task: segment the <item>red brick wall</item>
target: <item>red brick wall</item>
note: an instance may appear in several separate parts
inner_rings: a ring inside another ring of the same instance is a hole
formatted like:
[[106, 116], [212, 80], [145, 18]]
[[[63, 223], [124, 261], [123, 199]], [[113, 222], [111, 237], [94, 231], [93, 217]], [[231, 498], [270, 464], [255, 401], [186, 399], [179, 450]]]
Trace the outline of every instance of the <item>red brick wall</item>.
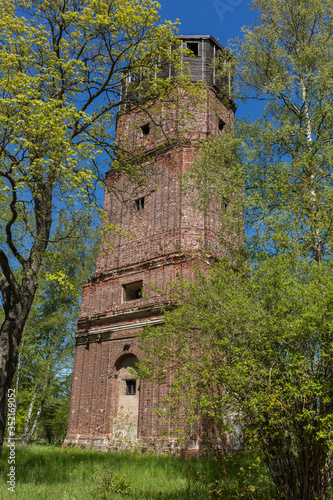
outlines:
[[[212, 91], [207, 91], [205, 105], [193, 105], [193, 101], [186, 96], [181, 96], [189, 113], [181, 114], [179, 110], [157, 104], [151, 107], [157, 123], [162, 122], [165, 130], [153, 126], [148, 136], [141, 137], [141, 126], [149, 120], [139, 112], [133, 111], [119, 116], [117, 128], [118, 144], [142, 156], [137, 168], [145, 171], [146, 179], [139, 183], [120, 173], [110, 173], [106, 180], [108, 187], [105, 192], [104, 208], [106, 215], [101, 246], [97, 260], [95, 275], [84, 284], [78, 328], [68, 434], [67, 439], [85, 439], [91, 442], [94, 437], [107, 438], [112, 437], [113, 421], [118, 409], [118, 381], [114, 378], [116, 361], [126, 353], [140, 357], [137, 335], [144, 321], [157, 321], [162, 319], [161, 306], [167, 303], [168, 298], [158, 293], [180, 277], [189, 280], [194, 280], [193, 261], [201, 250], [208, 250], [211, 255], [218, 257], [224, 254], [219, 246], [220, 208], [213, 205], [208, 215], [204, 216], [192, 207], [189, 195], [182, 192], [180, 176], [190, 168], [197, 146], [197, 140], [211, 134], [221, 133], [218, 128], [219, 117], [227, 123], [233, 121], [233, 112], [225, 108]], [[166, 387], [160, 387], [147, 381], [141, 381], [139, 410], [138, 437], [157, 437], [161, 431], [172, 432], [172, 421], [163, 422], [151, 409], [166, 395]], [[124, 303], [122, 296], [122, 285], [142, 280], [144, 287], [144, 297]], [[145, 196], [144, 210], [138, 212], [135, 207], [135, 199]], [[110, 224], [121, 228], [122, 234], [107, 230]], [[131, 342], [130, 348], [124, 348], [128, 338]]]

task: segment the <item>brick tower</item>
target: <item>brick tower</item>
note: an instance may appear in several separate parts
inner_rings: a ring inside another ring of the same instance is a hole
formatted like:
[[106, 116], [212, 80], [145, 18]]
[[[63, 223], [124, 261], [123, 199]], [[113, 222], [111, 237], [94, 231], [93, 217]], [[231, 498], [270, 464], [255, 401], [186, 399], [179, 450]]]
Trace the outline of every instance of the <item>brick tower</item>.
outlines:
[[[203, 81], [207, 85], [205, 106], [194, 107], [190, 98], [184, 95], [184, 105], [190, 112], [180, 119], [176, 108], [159, 107], [157, 111], [163, 118], [163, 132], [136, 107], [119, 112], [117, 123], [117, 140], [120, 147], [125, 139], [137, 155], [139, 164], [147, 166], [148, 182], [132, 182], [124, 175], [111, 171], [107, 174], [104, 207], [107, 216], [104, 226], [104, 238], [98, 255], [95, 274], [85, 282], [76, 338], [76, 348], [67, 442], [74, 442], [104, 448], [118, 437], [134, 439], [157, 438], [162, 430], [166, 435], [172, 431], [172, 422], [160, 421], [152, 409], [165, 395], [166, 388], [134, 377], [135, 363], [140, 357], [137, 334], [146, 325], [158, 325], [163, 323], [163, 308], [168, 305], [165, 298], [157, 292], [180, 276], [189, 280], [193, 279], [193, 261], [203, 249], [208, 256], [219, 257], [223, 252], [219, 246], [220, 212], [215, 205], [206, 216], [195, 211], [189, 201], [189, 195], [181, 191], [180, 176], [189, 169], [198, 140], [213, 134], [222, 134], [224, 125], [234, 120], [235, 107], [230, 97], [231, 80], [218, 81], [215, 76], [213, 59], [225, 57], [225, 50], [210, 36], [180, 36], [183, 47], [191, 50], [195, 57], [185, 57], [191, 73], [191, 82]], [[106, 232], [107, 223], [122, 230]], [[170, 67], [166, 72], [166, 77], [171, 75]], [[221, 98], [222, 83], [225, 91]]]

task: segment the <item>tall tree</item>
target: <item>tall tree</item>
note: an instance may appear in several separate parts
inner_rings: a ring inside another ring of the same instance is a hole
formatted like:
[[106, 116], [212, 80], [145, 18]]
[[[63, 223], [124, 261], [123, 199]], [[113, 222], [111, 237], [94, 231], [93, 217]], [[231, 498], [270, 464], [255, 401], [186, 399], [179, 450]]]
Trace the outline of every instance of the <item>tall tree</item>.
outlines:
[[[250, 125], [245, 135], [246, 123], [241, 126], [240, 132], [247, 141], [245, 170], [246, 188], [255, 195], [249, 197], [250, 215], [260, 229], [261, 241], [271, 245], [274, 251], [284, 251], [292, 246], [297, 246], [301, 254], [321, 263], [325, 255], [332, 255], [332, 208], [333, 112], [332, 103], [333, 81], [332, 67], [333, 45], [333, 6], [331, 2], [320, 0], [289, 2], [274, 1], [269, 3], [261, 0], [253, 2], [253, 7], [258, 9], [258, 24], [246, 31], [244, 39], [237, 52], [240, 62], [239, 80], [241, 87], [258, 99], [263, 99], [267, 102], [263, 118]], [[257, 142], [250, 138], [257, 134]]]
[[[191, 174], [204, 197], [215, 194], [221, 197], [232, 197], [236, 182], [245, 190], [244, 202], [247, 236], [247, 251], [264, 249], [269, 253], [281, 253], [293, 246], [302, 255], [321, 262], [324, 257], [332, 255], [332, 177], [333, 109], [332, 105], [333, 83], [332, 65], [333, 47], [333, 7], [330, 1], [318, 0], [304, 1], [254, 0], [252, 6], [257, 12], [257, 24], [245, 30], [243, 39], [234, 41], [230, 46], [236, 58], [229, 60], [235, 71], [235, 99], [257, 101], [259, 111], [263, 109], [263, 116], [255, 121], [241, 120], [236, 121], [236, 132], [217, 140], [213, 138], [205, 147], [203, 156], [194, 167]], [[228, 169], [221, 170], [222, 164], [228, 164]]]
[[1, 208], [0, 223], [0, 287], [5, 318], [0, 329], [0, 452], [2, 447], [7, 411], [7, 393], [14, 375], [22, 332], [35, 296], [41, 265], [52, 235], [52, 223], [60, 209], [65, 206], [79, 219], [82, 211], [88, 209], [99, 165], [109, 163], [114, 154], [113, 129], [116, 110], [140, 93], [144, 87], [149, 103], [157, 96], [170, 101], [173, 87], [170, 80], [157, 77], [163, 65], [173, 62], [177, 67], [177, 52], [169, 50], [171, 44], [175, 44], [175, 25], [169, 22], [160, 25], [157, 3], [151, 0], [103, 0], [93, 1], [3, 0], [0, 6], [0, 173]]

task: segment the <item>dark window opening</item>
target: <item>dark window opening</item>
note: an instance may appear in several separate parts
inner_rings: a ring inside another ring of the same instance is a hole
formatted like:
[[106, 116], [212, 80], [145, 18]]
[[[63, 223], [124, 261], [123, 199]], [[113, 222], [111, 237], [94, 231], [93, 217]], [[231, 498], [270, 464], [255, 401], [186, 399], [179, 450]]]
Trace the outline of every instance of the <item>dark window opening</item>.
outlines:
[[142, 126], [141, 125], [141, 130], [142, 136], [147, 136], [150, 132], [150, 123], [148, 123], [146, 124]]
[[135, 395], [136, 393], [136, 380], [126, 380], [126, 395]]
[[144, 197], [142, 197], [136, 200], [135, 201], [135, 207], [137, 211], [140, 211], [144, 209]]
[[123, 302], [125, 302], [142, 298], [142, 291], [143, 283], [142, 281], [139, 281], [124, 285], [123, 286]]
[[219, 120], [218, 127], [220, 131], [223, 131], [225, 126], [225, 122], [220, 118]]
[[192, 42], [188, 42], [187, 45], [187, 49], [189, 49], [194, 55], [194, 56], [198, 57], [199, 53], [199, 44], [197, 43]]

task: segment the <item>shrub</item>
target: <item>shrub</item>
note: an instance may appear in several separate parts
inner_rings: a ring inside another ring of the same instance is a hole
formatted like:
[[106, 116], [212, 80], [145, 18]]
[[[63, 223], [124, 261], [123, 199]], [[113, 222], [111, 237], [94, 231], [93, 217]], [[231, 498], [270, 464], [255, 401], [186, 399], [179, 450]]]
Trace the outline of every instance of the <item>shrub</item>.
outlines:
[[95, 486], [92, 491], [97, 497], [103, 500], [110, 498], [110, 493], [125, 495], [129, 495], [132, 490], [132, 482], [127, 479], [125, 475], [118, 472], [115, 472], [113, 466], [108, 467], [102, 471], [97, 467], [95, 467], [95, 475], [93, 479], [95, 484]]

